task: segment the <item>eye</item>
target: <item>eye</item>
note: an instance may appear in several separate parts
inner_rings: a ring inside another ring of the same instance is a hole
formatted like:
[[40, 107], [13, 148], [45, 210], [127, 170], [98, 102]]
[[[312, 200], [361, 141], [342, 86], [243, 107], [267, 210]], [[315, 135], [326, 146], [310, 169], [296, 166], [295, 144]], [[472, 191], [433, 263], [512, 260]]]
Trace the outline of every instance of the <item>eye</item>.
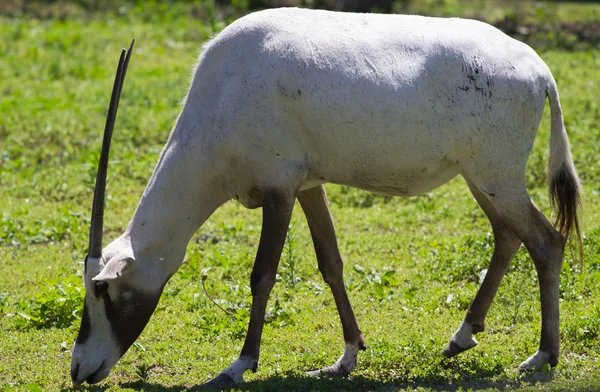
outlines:
[[96, 281], [94, 285], [94, 292], [97, 297], [99, 297], [103, 295], [107, 290], [108, 288], [108, 283], [104, 281]]

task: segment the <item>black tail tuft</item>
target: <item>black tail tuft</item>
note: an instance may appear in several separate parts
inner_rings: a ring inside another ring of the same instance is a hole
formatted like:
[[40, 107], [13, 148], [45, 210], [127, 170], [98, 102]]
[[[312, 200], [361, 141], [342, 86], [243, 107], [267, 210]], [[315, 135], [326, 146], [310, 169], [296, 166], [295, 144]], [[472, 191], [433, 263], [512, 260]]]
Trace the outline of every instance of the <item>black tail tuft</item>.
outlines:
[[577, 177], [573, 176], [569, 169], [563, 165], [557, 173], [552, 178], [549, 184], [550, 201], [553, 209], [556, 213], [556, 220], [555, 225], [563, 236], [568, 239], [574, 228], [579, 233], [578, 209], [581, 205], [581, 201], [579, 185]]

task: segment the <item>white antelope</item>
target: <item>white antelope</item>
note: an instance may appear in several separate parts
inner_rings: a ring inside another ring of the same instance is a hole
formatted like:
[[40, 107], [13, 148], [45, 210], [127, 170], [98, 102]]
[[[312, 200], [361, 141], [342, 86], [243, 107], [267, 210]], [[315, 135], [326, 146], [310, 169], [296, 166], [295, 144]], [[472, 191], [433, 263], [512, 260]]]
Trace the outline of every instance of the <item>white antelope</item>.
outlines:
[[[572, 160], [556, 85], [550, 70], [530, 47], [479, 21], [392, 15], [355, 14], [297, 9], [277, 9], [254, 13], [236, 21], [203, 47], [185, 103], [130, 223], [124, 233], [102, 250], [104, 194], [110, 137], [130, 53], [121, 58], [110, 106], [94, 197], [89, 250], [84, 269], [86, 292], [81, 326], [72, 355], [71, 376], [75, 384], [100, 382], [140, 334], [154, 310], [165, 284], [180, 266], [190, 238], [217, 208], [233, 198], [248, 208], [263, 207], [263, 221], [260, 242], [250, 281], [253, 299], [247, 335], [239, 358], [206, 385], [217, 387], [242, 382], [245, 370], [256, 371], [267, 300], [272, 289], [295, 199], [299, 200], [311, 231], [320, 271], [330, 287], [340, 316], [345, 344], [343, 355], [331, 366], [310, 373], [314, 375], [343, 376], [355, 369], [358, 351], [366, 347], [343, 284], [343, 267], [323, 184], [334, 183], [392, 195], [411, 196], [430, 191], [460, 174], [492, 224], [496, 244], [487, 274], [465, 318], [443, 352], [449, 358], [478, 344], [472, 335], [484, 330], [484, 319], [509, 264], [522, 242], [530, 253], [539, 276], [542, 322], [539, 350], [519, 365], [523, 369], [536, 369], [547, 363], [557, 365], [559, 352], [559, 280], [565, 240], [574, 229], [579, 234], [577, 215], [580, 185]], [[529, 198], [525, 182], [526, 164], [548, 97], [551, 111], [551, 138], [547, 176], [550, 195], [557, 214], [557, 231]]]

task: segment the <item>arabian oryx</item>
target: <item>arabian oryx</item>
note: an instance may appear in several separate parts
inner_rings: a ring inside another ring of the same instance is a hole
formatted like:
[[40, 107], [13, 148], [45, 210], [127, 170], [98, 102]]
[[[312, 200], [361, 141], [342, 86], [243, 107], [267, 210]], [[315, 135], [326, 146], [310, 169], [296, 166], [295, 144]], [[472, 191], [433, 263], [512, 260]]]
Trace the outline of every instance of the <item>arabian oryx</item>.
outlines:
[[[390, 195], [413, 196], [430, 191], [460, 174], [490, 221], [495, 237], [495, 248], [487, 274], [465, 318], [443, 352], [448, 358], [477, 345], [473, 335], [484, 330], [484, 319], [509, 264], [522, 242], [533, 259], [539, 278], [542, 318], [540, 349], [519, 365], [523, 369], [536, 369], [547, 363], [557, 365], [559, 353], [559, 278], [565, 242], [571, 232], [579, 233], [577, 215], [580, 187], [571, 155], [555, 80], [545, 64], [530, 47], [479, 21], [393, 15], [357, 14], [286, 8], [257, 12], [235, 21], [203, 48], [183, 107], [126, 232], [102, 250], [104, 195], [110, 138], [130, 52], [121, 58], [109, 111], [95, 190], [89, 247], [84, 269], [86, 292], [81, 326], [72, 355], [71, 375], [75, 384], [100, 382], [138, 337], [154, 311], [165, 284], [181, 265], [190, 238], [219, 206], [233, 198], [248, 208], [262, 207], [263, 222], [259, 246], [250, 279], [252, 303], [248, 332], [239, 358], [207, 384], [216, 387], [242, 382], [245, 370], [256, 371], [267, 302], [272, 287], [295, 200], [299, 199], [312, 235], [319, 269], [331, 289], [339, 312], [345, 344], [343, 355], [331, 366], [314, 371], [310, 375], [345, 376], [356, 367], [358, 350], [366, 348], [345, 289], [341, 258], [323, 184], [334, 183]], [[550, 104], [551, 132], [547, 178], [557, 220], [555, 229], [527, 195], [525, 176], [526, 163], [548, 98]]]

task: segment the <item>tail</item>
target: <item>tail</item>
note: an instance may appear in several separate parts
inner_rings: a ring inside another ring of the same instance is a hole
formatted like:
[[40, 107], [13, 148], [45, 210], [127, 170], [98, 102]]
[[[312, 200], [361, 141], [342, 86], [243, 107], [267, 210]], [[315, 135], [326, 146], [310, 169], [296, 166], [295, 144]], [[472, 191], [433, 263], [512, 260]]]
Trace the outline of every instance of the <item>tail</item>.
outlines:
[[583, 263], [582, 243], [578, 217], [578, 210], [581, 206], [580, 187], [580, 182], [573, 163], [568, 137], [565, 129], [562, 110], [555, 81], [552, 79], [548, 85], [546, 91], [549, 101], [551, 113], [551, 131], [549, 159], [547, 169], [547, 179], [551, 206], [556, 215], [555, 225], [567, 241], [574, 229], [577, 236], [580, 253], [580, 262]]

